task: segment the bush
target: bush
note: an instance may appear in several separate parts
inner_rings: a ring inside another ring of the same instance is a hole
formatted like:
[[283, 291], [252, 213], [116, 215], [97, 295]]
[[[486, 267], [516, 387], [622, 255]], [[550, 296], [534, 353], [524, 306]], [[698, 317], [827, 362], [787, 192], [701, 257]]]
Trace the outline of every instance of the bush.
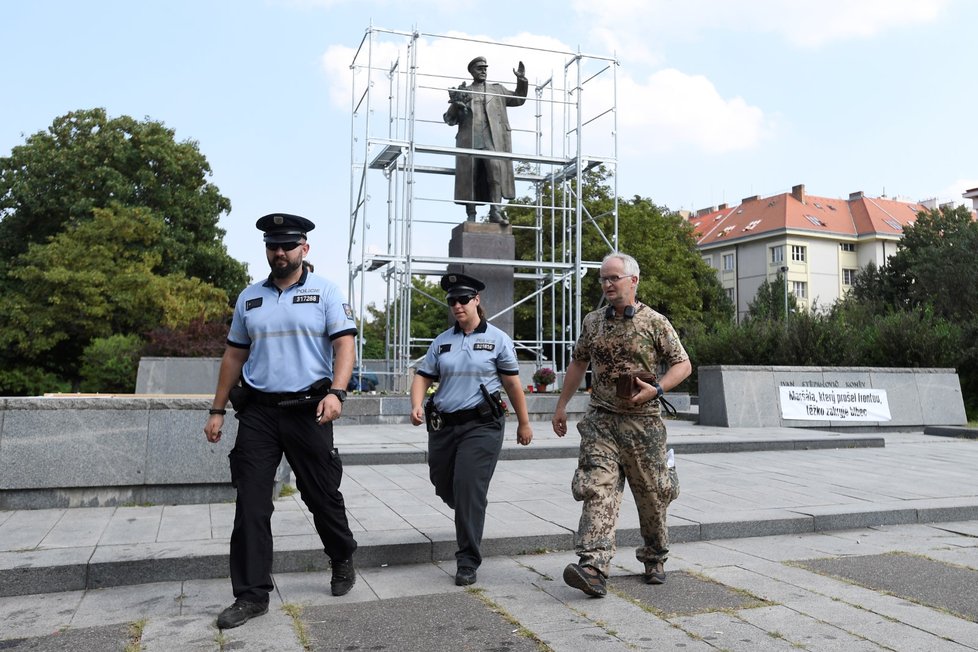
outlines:
[[200, 318], [181, 328], [158, 328], [146, 334], [147, 341], [142, 355], [166, 357], [221, 357], [225, 349], [228, 330], [228, 325], [222, 321], [206, 321]]
[[80, 390], [84, 392], [119, 393], [132, 393], [135, 387], [138, 364], [143, 343], [137, 335], [122, 335], [118, 334], [103, 338], [96, 338], [84, 349], [81, 359], [80, 380]]
[[857, 305], [835, 308], [827, 314], [813, 311], [791, 315], [787, 322], [757, 319], [738, 324], [725, 325], [710, 333], [703, 328], [683, 334], [682, 341], [693, 363], [693, 374], [687, 383], [690, 393], [698, 393], [698, 367], [709, 365], [757, 365], [896, 367], [940, 367], [958, 369], [967, 414], [974, 419], [978, 408], [978, 319], [966, 324], [957, 324], [936, 316], [927, 307], [878, 315]]
[[0, 396], [38, 396], [47, 393], [71, 392], [71, 383], [51, 373], [35, 367], [25, 366], [17, 368], [0, 368]]

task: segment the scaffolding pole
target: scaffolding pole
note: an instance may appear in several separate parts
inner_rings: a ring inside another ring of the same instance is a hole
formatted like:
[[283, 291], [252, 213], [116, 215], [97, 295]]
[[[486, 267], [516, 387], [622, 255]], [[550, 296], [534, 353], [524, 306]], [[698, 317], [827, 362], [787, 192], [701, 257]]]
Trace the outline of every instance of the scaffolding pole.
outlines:
[[[367, 321], [368, 294], [382, 298], [386, 315], [383, 369], [373, 370], [385, 377], [384, 388], [401, 394], [409, 389], [412, 369], [437, 333], [412, 333], [412, 307], [419, 291], [414, 280], [443, 274], [448, 264], [504, 265], [513, 269], [515, 281], [531, 281], [533, 289], [489, 319], [529, 302], [535, 307], [534, 333], [514, 336], [519, 358], [555, 368], [561, 383], [584, 314], [594, 306], [583, 306], [582, 278], [602, 261], [584, 259], [583, 237], [599, 236], [610, 254], [618, 244], [617, 149], [617, 62], [614, 58], [447, 35], [385, 29], [369, 26], [351, 62], [350, 202], [348, 259], [350, 299], [362, 325]], [[490, 48], [495, 52], [517, 50], [515, 57], [550, 63], [550, 77], [535, 84], [531, 125], [513, 129], [513, 153], [465, 149], [446, 145], [452, 138], [440, 119], [448, 89], [458, 83], [458, 63], [447, 69], [440, 53], [460, 45]], [[460, 222], [452, 214], [457, 208], [448, 185], [437, 180], [454, 175], [454, 157], [461, 154], [509, 160], [517, 165], [516, 179], [531, 203], [509, 203], [509, 209], [526, 208], [533, 216], [532, 224], [512, 228], [532, 230], [533, 260], [498, 260], [448, 257], [431, 252], [431, 243], [441, 241], [446, 252], [451, 228]], [[611, 182], [613, 206], [610, 231], [605, 234], [583, 197], [586, 171], [600, 165]], [[357, 341], [357, 359], [363, 361], [363, 337]], [[441, 302], [443, 298], [424, 294], [424, 301]]]

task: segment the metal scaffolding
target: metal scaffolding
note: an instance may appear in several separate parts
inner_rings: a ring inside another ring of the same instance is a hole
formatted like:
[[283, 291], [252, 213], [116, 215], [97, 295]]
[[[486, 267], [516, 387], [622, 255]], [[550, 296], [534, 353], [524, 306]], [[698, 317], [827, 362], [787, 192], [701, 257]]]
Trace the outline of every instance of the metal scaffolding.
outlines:
[[[351, 62], [350, 198], [348, 259], [350, 299], [361, 323], [365, 323], [367, 296], [386, 307], [386, 387], [398, 393], [408, 390], [411, 368], [437, 333], [411, 334], [413, 297], [419, 291], [412, 279], [443, 274], [449, 263], [509, 266], [516, 281], [530, 281], [535, 289], [489, 319], [530, 301], [535, 303], [536, 323], [533, 337], [514, 338], [520, 357], [554, 367], [562, 380], [584, 314], [593, 307], [582, 307], [581, 280], [588, 271], [600, 267], [600, 260], [586, 260], [582, 252], [582, 234], [594, 229], [611, 253], [618, 245], [617, 155], [617, 61], [613, 58], [455, 36], [390, 30], [369, 26]], [[535, 223], [511, 228], [532, 231], [535, 251], [532, 261], [447, 257], [451, 229], [465, 219], [453, 198], [454, 155], [467, 154], [513, 160], [517, 167], [517, 195], [531, 200], [510, 202], [509, 211], [531, 210]], [[454, 133], [441, 119], [449, 89], [464, 80], [465, 63], [473, 56], [491, 51], [490, 61], [527, 58], [533, 116], [509, 115], [513, 126], [513, 154], [453, 147]], [[586, 170], [602, 165], [612, 192], [611, 220], [597, 221], [609, 214], [595, 215], [580, 194]], [[423, 294], [429, 301], [443, 303], [443, 297]], [[362, 341], [358, 343], [358, 359], [362, 359]], [[550, 76], [539, 82], [541, 70]]]

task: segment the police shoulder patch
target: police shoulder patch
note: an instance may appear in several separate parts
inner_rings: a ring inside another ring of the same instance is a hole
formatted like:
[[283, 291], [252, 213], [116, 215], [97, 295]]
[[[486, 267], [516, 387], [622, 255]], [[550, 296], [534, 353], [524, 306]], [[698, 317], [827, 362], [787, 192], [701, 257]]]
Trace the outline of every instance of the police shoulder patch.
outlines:
[[245, 311], [262, 306], [263, 298], [261, 297], [253, 299], [247, 300], [245, 304]]
[[351, 306], [347, 303], [343, 303], [343, 309], [345, 314], [348, 319], [353, 320], [354, 318], [354, 313]]

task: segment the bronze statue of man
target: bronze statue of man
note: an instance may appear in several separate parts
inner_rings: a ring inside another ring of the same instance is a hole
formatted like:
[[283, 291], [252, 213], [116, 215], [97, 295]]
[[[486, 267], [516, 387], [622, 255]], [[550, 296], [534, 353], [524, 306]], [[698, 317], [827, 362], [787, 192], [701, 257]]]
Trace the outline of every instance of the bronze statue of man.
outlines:
[[[449, 107], [442, 119], [450, 126], [457, 126], [456, 147], [507, 152], [512, 152], [511, 129], [507, 114], [507, 106], [523, 106], [529, 89], [523, 61], [513, 71], [517, 79], [516, 89], [513, 93], [500, 84], [487, 83], [487, 60], [479, 55], [468, 64], [468, 70], [474, 79], [468, 87], [464, 82], [457, 88], [449, 91]], [[502, 209], [503, 198], [511, 199], [515, 197], [515, 182], [512, 161], [494, 158], [481, 158], [460, 154], [456, 158], [454, 199], [456, 203], [466, 205], [467, 221], [475, 221], [476, 205], [490, 203], [488, 221], [504, 225], [508, 224]]]

